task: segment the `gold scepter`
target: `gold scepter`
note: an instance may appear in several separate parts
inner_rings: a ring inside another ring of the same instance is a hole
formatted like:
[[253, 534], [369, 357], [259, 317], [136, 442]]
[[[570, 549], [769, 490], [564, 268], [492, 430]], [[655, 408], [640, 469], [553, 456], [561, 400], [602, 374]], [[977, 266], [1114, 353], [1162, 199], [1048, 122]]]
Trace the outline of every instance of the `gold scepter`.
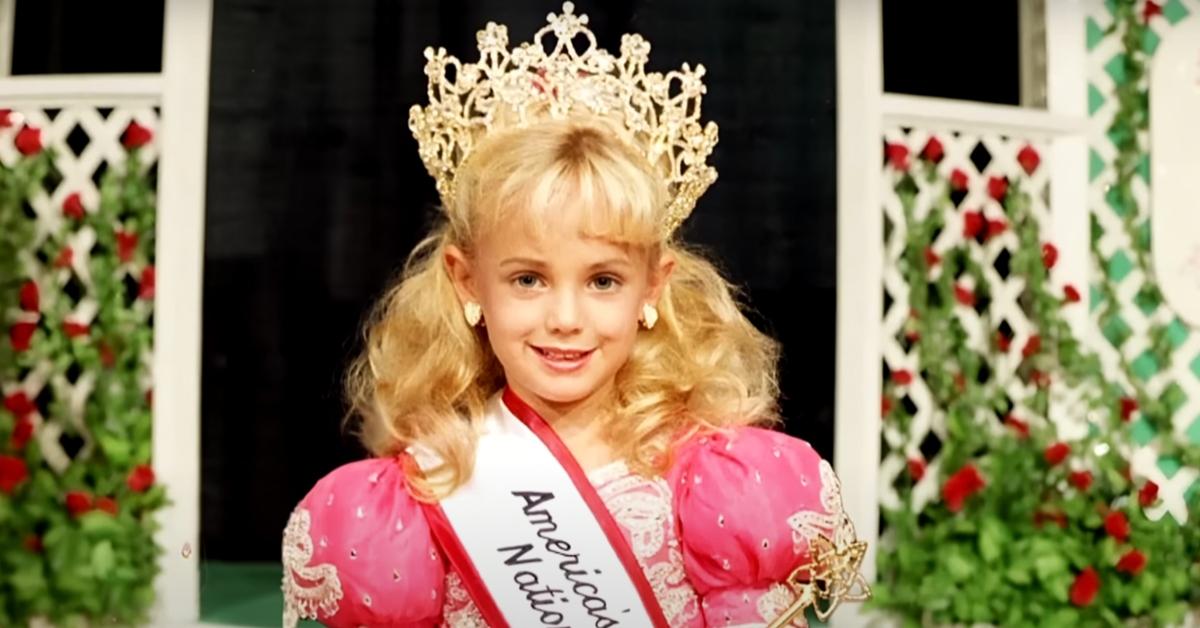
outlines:
[[794, 569], [785, 581], [797, 597], [788, 609], [769, 624], [767, 628], [783, 628], [798, 618], [802, 618], [806, 609], [810, 607], [821, 621], [825, 621], [842, 601], [866, 601], [871, 595], [870, 588], [859, 571], [868, 544], [857, 540], [837, 546], [826, 535], [817, 535], [809, 545], [810, 560]]

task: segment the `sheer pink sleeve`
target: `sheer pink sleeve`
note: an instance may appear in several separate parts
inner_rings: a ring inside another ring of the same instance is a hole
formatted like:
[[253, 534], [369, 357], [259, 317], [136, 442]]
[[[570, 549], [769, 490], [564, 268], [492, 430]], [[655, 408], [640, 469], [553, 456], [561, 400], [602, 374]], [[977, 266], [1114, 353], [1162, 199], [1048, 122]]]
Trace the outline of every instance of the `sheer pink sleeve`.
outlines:
[[405, 477], [395, 459], [370, 459], [344, 465], [319, 480], [290, 516], [284, 535], [282, 552], [283, 562], [284, 626], [295, 626], [299, 619], [315, 619], [328, 626], [436, 626], [441, 619], [445, 571], [419, 504], [407, 493]]
[[808, 443], [778, 432], [755, 428], [742, 428], [701, 438], [684, 449], [672, 470], [685, 568], [701, 599], [707, 625], [763, 625], [781, 615], [795, 599], [791, 589], [782, 583], [795, 568], [808, 560], [809, 544], [819, 533], [830, 537], [842, 511], [839, 483], [831, 468]]

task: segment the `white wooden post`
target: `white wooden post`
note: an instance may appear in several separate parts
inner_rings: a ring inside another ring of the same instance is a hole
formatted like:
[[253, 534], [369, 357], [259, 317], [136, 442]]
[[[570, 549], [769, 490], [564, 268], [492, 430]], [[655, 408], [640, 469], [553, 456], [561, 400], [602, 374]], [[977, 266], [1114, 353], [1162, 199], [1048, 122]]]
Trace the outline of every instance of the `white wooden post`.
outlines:
[[161, 513], [158, 541], [166, 550], [156, 584], [157, 604], [154, 611], [154, 625], [181, 625], [199, 620], [200, 502], [200, 394], [202, 285], [209, 71], [212, 10], [212, 0], [166, 0], [164, 29], [162, 115], [156, 250], [157, 282], [154, 378], [155, 388], [153, 463], [175, 504]]

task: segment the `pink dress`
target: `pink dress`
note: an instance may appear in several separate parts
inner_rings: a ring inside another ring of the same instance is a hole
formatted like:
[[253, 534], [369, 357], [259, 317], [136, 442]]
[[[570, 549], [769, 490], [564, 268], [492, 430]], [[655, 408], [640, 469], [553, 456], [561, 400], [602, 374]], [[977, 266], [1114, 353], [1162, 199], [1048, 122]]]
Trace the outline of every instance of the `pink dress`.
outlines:
[[[588, 474], [625, 536], [672, 627], [763, 626], [789, 608], [795, 596], [783, 582], [795, 567], [806, 561], [810, 541], [819, 533], [830, 537], [843, 522], [840, 486], [832, 468], [805, 442], [777, 432], [756, 428], [742, 428], [693, 439], [678, 452], [674, 465], [663, 478], [633, 475], [620, 460]], [[406, 490], [406, 481], [396, 460], [376, 458], [343, 465], [320, 480], [293, 511], [284, 534], [283, 557], [284, 625], [293, 627], [301, 618], [318, 620], [329, 626], [486, 627], [455, 573], [436, 548], [422, 510]]]

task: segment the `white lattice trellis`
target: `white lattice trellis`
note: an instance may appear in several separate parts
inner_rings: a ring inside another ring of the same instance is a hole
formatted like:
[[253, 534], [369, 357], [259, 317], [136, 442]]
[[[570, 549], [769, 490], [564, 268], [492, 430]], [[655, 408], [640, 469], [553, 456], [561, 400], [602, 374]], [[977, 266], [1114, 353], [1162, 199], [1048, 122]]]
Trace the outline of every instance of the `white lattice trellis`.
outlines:
[[[73, 104], [60, 107], [19, 106], [8, 115], [12, 126], [0, 130], [0, 163], [13, 167], [22, 157], [14, 144], [14, 137], [24, 125], [39, 130], [42, 145], [55, 152], [51, 172], [28, 200], [35, 226], [34, 237], [20, 253], [21, 270], [36, 283], [43, 302], [42, 311], [50, 311], [66, 303], [66, 322], [90, 326], [100, 307], [92, 293], [89, 257], [97, 237], [89, 226], [73, 231], [62, 208], [70, 195], [78, 194], [85, 211], [94, 211], [100, 201], [99, 182], [109, 168], [124, 168], [127, 154], [121, 137], [132, 121], [152, 130], [157, 129], [158, 111], [153, 105], [101, 103]], [[32, 416], [39, 447], [47, 464], [61, 474], [75, 458], [87, 458], [96, 445], [84, 419], [85, 407], [97, 377], [95, 373], [53, 364], [45, 358], [24, 371], [20, 381], [0, 381], [0, 388], [5, 396], [22, 391], [28, 399], [48, 398], [62, 402], [68, 413], [59, 420], [49, 420], [36, 411]], [[72, 252], [69, 268], [55, 263], [60, 252], [51, 242], [53, 234], [68, 232], [67, 243]], [[117, 280], [139, 282], [145, 261], [130, 261], [117, 269]], [[37, 324], [40, 313], [14, 310], [7, 313], [11, 321]], [[143, 169], [154, 168], [158, 156], [154, 145], [143, 147]], [[134, 311], [139, 320], [146, 321], [152, 313], [150, 301], [134, 301]], [[150, 389], [149, 367], [152, 356], [146, 354], [144, 389]]]
[[[1025, 173], [1017, 157], [1028, 146], [1040, 156], [1051, 154], [1044, 141], [1015, 138], [994, 133], [925, 131], [919, 129], [893, 128], [885, 130], [885, 142], [906, 146], [912, 155], [918, 155], [931, 137], [938, 140], [946, 153], [937, 166], [938, 180], [931, 182], [918, 175], [914, 219], [921, 220], [930, 212], [947, 210], [945, 224], [931, 248], [939, 256], [964, 244], [964, 218], [967, 212], [980, 212], [986, 220], [1008, 222], [1008, 216], [987, 189], [992, 178], [1019, 182], [1031, 200], [1030, 212], [1045, 234], [1052, 230], [1048, 202], [1050, 169], [1044, 160], [1030, 175]], [[929, 472], [913, 487], [913, 507], [918, 510], [938, 495], [938, 451], [946, 438], [945, 417], [922, 380], [912, 340], [907, 335], [906, 324], [910, 316], [909, 294], [912, 289], [898, 267], [907, 235], [902, 200], [889, 185], [884, 188], [885, 235], [883, 280], [885, 293], [882, 326], [883, 363], [889, 371], [906, 370], [913, 374], [913, 382], [904, 387], [902, 402], [913, 415], [906, 434], [896, 424], [885, 424], [882, 430], [887, 451], [881, 464], [879, 494], [882, 507], [893, 508], [901, 506], [896, 484], [910, 459], [925, 460]], [[1017, 376], [1022, 348], [1036, 331], [1021, 303], [1025, 282], [1008, 269], [1018, 245], [1015, 233], [1008, 229], [981, 244], [965, 247], [982, 269], [992, 299], [976, 308], [956, 307], [953, 311], [966, 332], [968, 348], [985, 355], [1000, 329], [1008, 340], [1008, 350], [1000, 352], [999, 360], [988, 364], [992, 377], [1001, 382], [1012, 404], [1011, 413], [1032, 420], [1037, 414], [1022, 405], [1034, 387]], [[1050, 418], [1063, 435], [1080, 434], [1087, 426], [1075, 411], [1071, 391], [1052, 386], [1056, 404]], [[939, 206], [954, 171], [966, 176], [966, 189], [950, 194], [950, 208]], [[1000, 420], [986, 421], [992, 410], [983, 409], [980, 416], [982, 425], [991, 425], [998, 435], [1003, 428]], [[1052, 285], [1063, 287], [1052, 274]], [[937, 266], [931, 280], [943, 271]], [[975, 288], [965, 280], [962, 287]]]
[[[1166, 401], [1172, 412], [1173, 434], [1158, 434], [1146, 420], [1135, 417], [1130, 433], [1137, 446], [1132, 458], [1134, 473], [1158, 483], [1162, 502], [1148, 511], [1154, 518], [1168, 512], [1180, 522], [1187, 520], [1187, 496], [1200, 489], [1200, 471], [1181, 467], [1178, 460], [1158, 455], [1158, 440], [1169, 437], [1200, 446], [1200, 331], [1179, 320], [1168, 304], [1153, 296], [1153, 268], [1149, 275], [1137, 264], [1130, 234], [1124, 224], [1123, 209], [1113, 203], [1112, 190], [1117, 178], [1113, 166], [1118, 151], [1108, 132], [1118, 108], [1117, 86], [1126, 82], [1121, 30], [1109, 34], [1114, 22], [1111, 4], [1095, 0], [1085, 2], [1087, 13], [1087, 64], [1089, 124], [1089, 207], [1103, 232], [1098, 244], [1103, 266], [1095, 269], [1091, 301], [1093, 329], [1090, 343], [1103, 362], [1106, 377], [1132, 389], [1121, 360], [1131, 365], [1133, 373], [1150, 395]], [[1186, 20], [1200, 20], [1200, 0], [1170, 0], [1159, 5], [1160, 14], [1147, 16], [1149, 27], [1140, 45], [1150, 64], [1161, 36]], [[1135, 237], [1149, 237], [1150, 197], [1149, 154], [1144, 155], [1133, 184]], [[1152, 340], [1148, 331], [1154, 326], [1165, 327], [1171, 348], [1170, 368], [1158, 363], [1150, 349]], [[1116, 288], [1118, 315], [1102, 321], [1099, 283], [1106, 279]], [[1139, 133], [1139, 145], [1149, 147], [1148, 133]], [[1137, 86], [1148, 91], [1148, 75]], [[1144, 3], [1138, 2], [1138, 11], [1145, 11]]]

